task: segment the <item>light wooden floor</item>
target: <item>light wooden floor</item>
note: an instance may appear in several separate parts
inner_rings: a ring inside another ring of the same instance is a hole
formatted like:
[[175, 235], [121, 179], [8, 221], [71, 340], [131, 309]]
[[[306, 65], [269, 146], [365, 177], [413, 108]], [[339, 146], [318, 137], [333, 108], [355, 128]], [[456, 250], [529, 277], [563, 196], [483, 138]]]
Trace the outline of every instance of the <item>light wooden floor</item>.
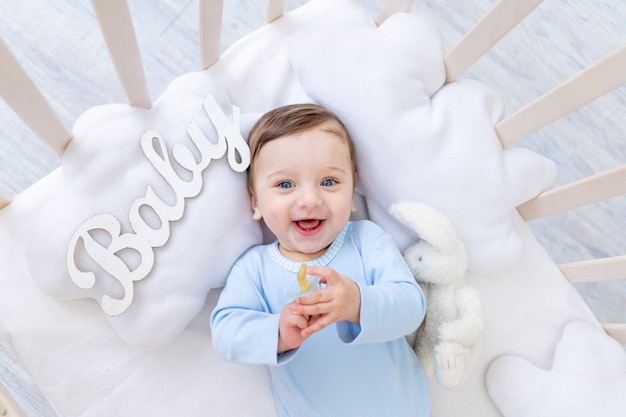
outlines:
[[[619, 0], [562, 0], [545, 2], [465, 75], [480, 80], [501, 94], [509, 114], [598, 60], [626, 42], [626, 2]], [[68, 129], [79, 115], [91, 106], [125, 101], [102, 40], [90, 2], [66, 0], [3, 0], [0, 4], [0, 34], [56, 110]], [[524, 139], [520, 144], [537, 150], [557, 162], [561, 173], [559, 185], [626, 163], [626, 86]], [[150, 1], [130, 0], [131, 8], [152, 98], [156, 98], [175, 76], [198, 69], [197, 36], [197, 0], [168, 0]], [[626, 254], [626, 195], [596, 206], [583, 208], [530, 223], [536, 236], [556, 262]], [[4, 103], [0, 101], [0, 193], [16, 195], [59, 165], [59, 161], [19, 120]], [[449, 50], [495, 1], [417, 0], [413, 9], [427, 8], [441, 26]], [[30, 417], [54, 415], [19, 364], [0, 345], [0, 378], [14, 393]], [[225, 5], [222, 50], [262, 24], [265, 0], [228, 0]], [[626, 321], [626, 283], [611, 282], [577, 287], [601, 321]], [[362, 2], [374, 16], [384, 0], [370, 0]], [[287, 2], [290, 9], [304, 2], [300, 0]]]

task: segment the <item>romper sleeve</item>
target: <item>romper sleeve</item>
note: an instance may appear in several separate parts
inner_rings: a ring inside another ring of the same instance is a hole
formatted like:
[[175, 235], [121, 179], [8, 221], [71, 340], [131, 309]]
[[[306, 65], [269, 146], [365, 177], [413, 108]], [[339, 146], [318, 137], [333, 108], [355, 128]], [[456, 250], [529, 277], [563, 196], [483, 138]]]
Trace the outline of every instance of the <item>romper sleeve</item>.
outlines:
[[213, 344], [217, 352], [228, 360], [245, 363], [276, 365], [278, 360], [277, 349], [279, 315], [270, 313], [267, 303], [264, 298], [260, 284], [256, 284], [239, 265], [235, 264], [228, 277], [227, 282], [211, 315], [210, 320]]
[[383, 232], [371, 245], [362, 247], [362, 255], [365, 274], [365, 282], [358, 282], [361, 294], [361, 307], [360, 326], [345, 322], [340, 324], [338, 328], [339, 335], [345, 343], [372, 343], [385, 342], [403, 337], [414, 331], [420, 324], [425, 316], [426, 308], [426, 302], [424, 294], [414, 278], [391, 236]]

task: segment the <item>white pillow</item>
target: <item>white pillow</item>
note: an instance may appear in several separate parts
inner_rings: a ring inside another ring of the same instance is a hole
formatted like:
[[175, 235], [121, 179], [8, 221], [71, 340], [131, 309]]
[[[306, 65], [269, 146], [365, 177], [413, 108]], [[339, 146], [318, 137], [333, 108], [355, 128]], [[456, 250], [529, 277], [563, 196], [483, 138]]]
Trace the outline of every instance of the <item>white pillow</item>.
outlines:
[[556, 346], [552, 366], [548, 369], [544, 369], [521, 357], [509, 355], [498, 358], [491, 365], [487, 374], [487, 389], [494, 402], [505, 417], [558, 417], [562, 416], [575, 417], [612, 417], [625, 414], [626, 405], [626, 353], [621, 345], [614, 339], [608, 336], [602, 329], [583, 321], [572, 321], [565, 326], [562, 337]]
[[[73, 138], [62, 157], [64, 188], [41, 208], [26, 237], [28, 262], [32, 276], [44, 291], [54, 297], [66, 300], [93, 298], [100, 303], [112, 326], [128, 344], [151, 348], [172, 342], [202, 308], [209, 290], [223, 285], [231, 265], [244, 250], [261, 241], [261, 226], [252, 220], [244, 170], [249, 160], [249, 151], [240, 131], [240, 122], [224, 89], [206, 71], [179, 76], [149, 110], [121, 104], [106, 105], [90, 109], [77, 120], [73, 129]], [[241, 123], [244, 135], [258, 116], [244, 113]]]
[[366, 198], [372, 219], [391, 232], [402, 251], [418, 240], [411, 231], [402, 227], [388, 213], [389, 205], [399, 201], [419, 201], [433, 206], [449, 218], [467, 247], [470, 270], [477, 273], [492, 273], [504, 270], [521, 259], [522, 243], [511, 224], [515, 207], [553, 184], [557, 176], [555, 164], [539, 155], [521, 148], [503, 150], [493, 128], [502, 115], [503, 108], [498, 98], [479, 83], [465, 80], [445, 85], [445, 69], [441, 38], [437, 28], [421, 15], [410, 13], [392, 15], [378, 29], [367, 13], [350, 10], [313, 20], [293, 36], [290, 51], [294, 68], [307, 92], [318, 102], [336, 112], [352, 134], [357, 150], [360, 189]]

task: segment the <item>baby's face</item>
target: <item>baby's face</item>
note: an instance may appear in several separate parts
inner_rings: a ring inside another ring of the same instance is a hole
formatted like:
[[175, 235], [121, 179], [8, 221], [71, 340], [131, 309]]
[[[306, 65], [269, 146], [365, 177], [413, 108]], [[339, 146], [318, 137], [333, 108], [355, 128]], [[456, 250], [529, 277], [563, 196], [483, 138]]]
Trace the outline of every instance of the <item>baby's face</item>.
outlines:
[[264, 145], [257, 156], [254, 174], [254, 185], [252, 201], [255, 219], [259, 220], [263, 218], [268, 227], [278, 239], [281, 253], [294, 261], [307, 261], [319, 257], [333, 241], [348, 221], [353, 207], [353, 171], [348, 147], [342, 139], [333, 133], [323, 130], [322, 127], [276, 139]]

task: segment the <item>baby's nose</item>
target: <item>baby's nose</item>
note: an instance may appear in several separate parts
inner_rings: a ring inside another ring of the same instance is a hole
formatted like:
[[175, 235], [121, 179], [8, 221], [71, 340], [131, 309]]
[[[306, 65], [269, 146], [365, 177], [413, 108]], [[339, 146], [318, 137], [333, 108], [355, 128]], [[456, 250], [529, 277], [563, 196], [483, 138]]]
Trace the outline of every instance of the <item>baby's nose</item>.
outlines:
[[319, 192], [316, 187], [302, 187], [299, 195], [298, 204], [299, 206], [308, 208], [320, 206], [322, 202], [321, 194]]

